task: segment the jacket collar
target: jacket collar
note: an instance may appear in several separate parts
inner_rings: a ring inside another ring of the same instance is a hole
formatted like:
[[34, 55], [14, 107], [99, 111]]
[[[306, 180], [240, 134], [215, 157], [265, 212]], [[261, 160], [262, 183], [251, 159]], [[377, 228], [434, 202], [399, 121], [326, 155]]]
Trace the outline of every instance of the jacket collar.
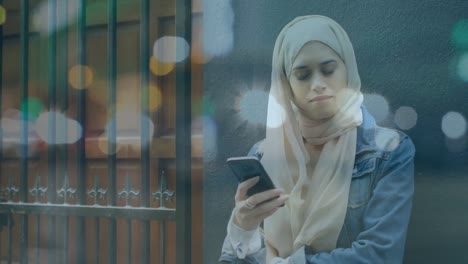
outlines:
[[364, 105], [362, 105], [361, 108], [363, 116], [363, 121], [361, 125], [357, 129], [357, 136], [356, 155], [363, 152], [370, 150], [374, 150], [376, 148], [375, 141], [375, 135], [376, 123], [374, 118], [369, 113]]

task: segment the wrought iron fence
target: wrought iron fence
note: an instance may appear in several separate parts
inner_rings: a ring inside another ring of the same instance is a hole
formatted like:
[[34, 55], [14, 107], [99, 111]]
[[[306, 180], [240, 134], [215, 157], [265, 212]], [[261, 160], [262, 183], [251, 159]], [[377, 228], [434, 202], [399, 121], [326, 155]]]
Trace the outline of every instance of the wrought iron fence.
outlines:
[[[18, 181], [13, 176], [17, 172], [9, 171], [10, 175], [0, 175], [9, 179], [1, 189], [0, 213], [5, 226], [1, 232], [7, 232], [7, 252], [0, 252], [0, 256], [9, 263], [41, 262], [40, 250], [41, 230], [45, 218], [47, 229], [47, 255], [41, 257], [49, 263], [85, 263], [91, 253], [86, 250], [86, 237], [87, 221], [92, 218], [95, 237], [94, 263], [102, 263], [100, 238], [102, 219], [107, 219], [107, 263], [117, 263], [117, 221], [124, 218], [126, 222], [126, 262], [131, 264], [132, 229], [132, 221], [139, 221], [141, 225], [139, 236], [142, 263], [150, 263], [150, 221], [158, 221], [160, 226], [159, 263], [165, 263], [165, 226], [168, 221], [176, 223], [176, 259], [179, 264], [191, 263], [191, 126], [191, 79], [190, 60], [176, 64], [176, 132], [175, 136], [176, 190], [169, 190], [166, 175], [163, 170], [159, 175], [159, 187], [151, 191], [150, 186], [150, 165], [149, 128], [148, 122], [141, 121], [140, 190], [134, 189], [131, 175], [126, 175], [125, 184], [120, 189], [116, 182], [117, 169], [116, 140], [116, 125], [112, 122], [108, 129], [108, 138], [107, 175], [105, 186], [101, 184], [102, 178], [86, 171], [87, 164], [85, 135], [76, 142], [76, 156], [75, 181], [70, 180], [70, 169], [67, 163], [69, 159], [66, 146], [54, 144], [57, 120], [54, 115], [49, 116], [48, 123], [47, 174], [43, 175], [38, 168], [32, 168], [34, 177], [28, 176], [32, 164], [38, 164], [39, 160], [28, 157], [29, 123], [21, 121]], [[77, 55], [79, 65], [86, 65], [86, 0], [48, 0], [48, 12], [55, 15], [48, 15], [47, 94], [47, 108], [52, 109], [65, 109], [69, 106], [67, 90], [56, 87], [67, 87], [68, 82], [66, 69], [59, 67], [58, 61], [67, 66], [67, 30], [56, 31], [57, 24], [62, 20], [67, 20], [67, 11], [73, 3], [77, 9]], [[150, 8], [159, 8], [151, 5], [149, 0], [140, 0], [140, 86], [141, 114], [148, 114], [149, 59], [149, 38]], [[115, 118], [117, 66], [117, 0], [108, 0], [108, 55], [108, 110], [111, 119]], [[29, 0], [21, 0], [20, 61], [20, 92], [22, 101], [28, 99], [28, 76], [30, 24]], [[175, 0], [176, 12], [175, 20], [176, 34], [191, 43], [191, 0]], [[77, 89], [77, 121], [85, 127], [86, 121], [86, 89]], [[13, 259], [13, 244], [14, 226], [19, 230], [19, 259]], [[18, 160], [4, 158], [0, 152], [0, 165], [17, 164]], [[4, 28], [0, 26], [0, 61], [3, 57], [3, 34]], [[78, 78], [80, 87], [84, 85], [85, 74], [80, 70]], [[176, 209], [166, 207], [166, 202], [176, 198]], [[68, 252], [72, 240], [75, 253], [72, 260]], [[0, 151], [3, 149], [3, 131], [0, 123]], [[86, 179], [94, 178], [92, 188], [86, 188]], [[150, 207], [150, 200], [159, 201], [159, 207]], [[0, 80], [0, 109], [2, 101], [2, 84]], [[74, 229], [70, 231], [70, 222], [73, 217]], [[5, 65], [0, 63], [0, 75]], [[57, 245], [66, 250], [56, 251]], [[8, 168], [2, 168], [3, 172], [9, 172]], [[139, 204], [135, 206], [133, 200], [138, 200]], [[13, 222], [14, 216], [20, 220]], [[124, 205], [117, 204], [120, 199]]]

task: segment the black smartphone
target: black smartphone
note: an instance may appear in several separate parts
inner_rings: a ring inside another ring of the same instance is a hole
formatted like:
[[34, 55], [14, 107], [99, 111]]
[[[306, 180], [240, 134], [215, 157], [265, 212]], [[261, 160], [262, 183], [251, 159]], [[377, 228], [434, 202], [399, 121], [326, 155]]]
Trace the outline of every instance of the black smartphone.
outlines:
[[259, 176], [259, 181], [252, 187], [247, 191], [247, 195], [251, 196], [258, 193], [272, 189], [275, 189], [275, 186], [259, 160], [256, 156], [247, 156], [243, 157], [232, 157], [227, 159], [227, 163], [240, 183], [254, 177]]

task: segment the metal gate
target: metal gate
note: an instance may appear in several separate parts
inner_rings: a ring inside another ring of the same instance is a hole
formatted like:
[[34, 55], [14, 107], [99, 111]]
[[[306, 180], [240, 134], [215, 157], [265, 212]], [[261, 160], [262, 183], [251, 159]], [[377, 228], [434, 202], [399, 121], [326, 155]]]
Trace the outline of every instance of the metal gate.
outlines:
[[[166, 225], [175, 225], [176, 263], [182, 264], [191, 263], [192, 248], [191, 179], [192, 158], [191, 113], [191, 63], [190, 58], [175, 64], [175, 138], [151, 139], [150, 123], [141, 118], [138, 141], [140, 145], [135, 153], [119, 158], [116, 122], [110, 122], [107, 128], [107, 155], [94, 159], [89, 158], [89, 150], [98, 143], [89, 141], [85, 135], [87, 120], [87, 90], [82, 88], [87, 85], [87, 75], [85, 67], [78, 68], [74, 93], [76, 97], [76, 121], [80, 124], [83, 135], [73, 144], [72, 152], [69, 145], [56, 142], [62, 132], [66, 137], [73, 133], [59, 115], [47, 115], [47, 145], [40, 156], [31, 155], [31, 138], [29, 116], [20, 116], [19, 143], [15, 157], [4, 154], [5, 141], [4, 122], [0, 123], [1, 196], [0, 209], [4, 245], [0, 245], [0, 263], [7, 263], [151, 263], [165, 263], [167, 259], [165, 255], [167, 242]], [[76, 10], [74, 40], [77, 65], [87, 65], [87, 52], [91, 47], [87, 46], [87, 5], [93, 0], [45, 0], [48, 14], [45, 29], [48, 33], [47, 47], [46, 80], [47, 101], [45, 108], [65, 110], [70, 108], [69, 91], [70, 76], [68, 68], [63, 66], [69, 64], [70, 31], [65, 27], [57, 30], [63, 22], [70, 19], [68, 10]], [[30, 30], [31, 21], [30, 4], [38, 5], [41, 1], [22, 0], [19, 11], [20, 23], [19, 35], [5, 35], [0, 25], [0, 76], [9, 63], [4, 60], [3, 46], [13, 38], [19, 39], [20, 46], [19, 69], [20, 78], [19, 93], [22, 102], [29, 99], [29, 63], [37, 54], [31, 54], [30, 39], [35, 33]], [[139, 6], [139, 86], [140, 114], [149, 117], [150, 48], [150, 10], [159, 8], [157, 1], [139, 0]], [[107, 54], [102, 56], [107, 62], [107, 112], [111, 121], [116, 119], [117, 75], [117, 17], [120, 0], [106, 0], [107, 12]], [[190, 0], [158, 1], [163, 3], [172, 2], [175, 6], [175, 34], [191, 43], [192, 9]], [[172, 146], [175, 152], [174, 165], [157, 165], [157, 172], [152, 169], [154, 149], [164, 145]], [[172, 167], [175, 175], [175, 190], [168, 187]], [[0, 110], [6, 93], [0, 80]], [[30, 113], [32, 104], [22, 104], [21, 113]], [[183, 47], [177, 44], [176, 53]], [[156, 257], [151, 251], [159, 252]]]

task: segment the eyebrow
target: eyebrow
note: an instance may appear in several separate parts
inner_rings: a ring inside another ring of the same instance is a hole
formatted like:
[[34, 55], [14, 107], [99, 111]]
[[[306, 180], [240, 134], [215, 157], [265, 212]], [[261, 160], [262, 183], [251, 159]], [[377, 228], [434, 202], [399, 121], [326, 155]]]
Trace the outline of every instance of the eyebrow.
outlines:
[[330, 59], [332, 60], [328, 60], [320, 63], [320, 65], [323, 65], [328, 64], [333, 62], [337, 62], [336, 61], [335, 59]]
[[[334, 63], [338, 62], [334, 59], [331, 59], [320, 63], [320, 65], [325, 65], [330, 63]], [[305, 65], [299, 65], [301, 66], [294, 67], [293, 70], [301, 70], [306, 69], [309, 67]]]

